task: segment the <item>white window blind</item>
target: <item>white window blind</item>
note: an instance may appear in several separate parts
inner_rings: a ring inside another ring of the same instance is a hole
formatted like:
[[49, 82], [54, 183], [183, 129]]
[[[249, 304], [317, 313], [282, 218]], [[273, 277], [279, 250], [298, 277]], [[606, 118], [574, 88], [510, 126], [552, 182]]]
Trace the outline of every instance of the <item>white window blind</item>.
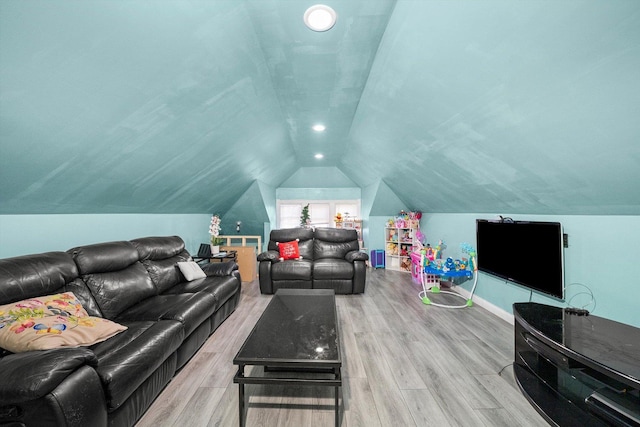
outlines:
[[310, 203], [309, 208], [311, 224], [316, 227], [329, 227], [332, 222], [330, 207], [330, 203]]
[[334, 217], [337, 213], [341, 213], [343, 217], [348, 214], [350, 218], [360, 218], [360, 200], [325, 200], [312, 202], [300, 200], [277, 200], [277, 228], [294, 228], [300, 226], [300, 219], [303, 207], [309, 204], [309, 212], [311, 225], [315, 227], [335, 227]]
[[279, 210], [279, 224], [278, 228], [294, 228], [300, 226], [300, 220], [302, 209], [302, 204], [298, 203], [290, 204], [285, 204], [281, 203]]

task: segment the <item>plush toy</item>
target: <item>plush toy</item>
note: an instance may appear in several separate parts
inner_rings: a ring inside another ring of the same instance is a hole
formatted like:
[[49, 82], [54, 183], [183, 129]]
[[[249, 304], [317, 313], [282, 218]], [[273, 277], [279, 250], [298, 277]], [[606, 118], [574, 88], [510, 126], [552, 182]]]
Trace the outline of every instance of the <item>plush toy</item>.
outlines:
[[403, 246], [401, 247], [400, 256], [408, 256], [408, 251], [406, 247], [407, 246]]
[[455, 270], [455, 264], [454, 260], [450, 257], [448, 258], [447, 258], [442, 269], [446, 272]]

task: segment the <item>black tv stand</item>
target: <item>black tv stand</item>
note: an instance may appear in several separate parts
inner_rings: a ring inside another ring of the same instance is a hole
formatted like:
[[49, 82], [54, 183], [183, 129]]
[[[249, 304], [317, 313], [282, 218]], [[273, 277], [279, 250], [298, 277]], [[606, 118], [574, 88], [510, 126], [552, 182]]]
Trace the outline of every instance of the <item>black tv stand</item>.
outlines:
[[551, 425], [564, 427], [619, 426], [640, 426], [640, 329], [632, 326], [591, 315], [579, 315], [568, 313], [561, 308], [534, 303], [515, 303], [513, 307], [515, 320], [515, 353], [514, 374], [519, 387], [530, 402]]

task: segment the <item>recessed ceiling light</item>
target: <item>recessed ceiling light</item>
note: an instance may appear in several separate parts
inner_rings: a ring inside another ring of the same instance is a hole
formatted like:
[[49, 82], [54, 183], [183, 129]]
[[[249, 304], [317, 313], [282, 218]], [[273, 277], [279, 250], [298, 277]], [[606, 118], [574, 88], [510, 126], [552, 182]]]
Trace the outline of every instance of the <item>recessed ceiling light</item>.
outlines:
[[325, 156], [323, 154], [319, 153], [318, 153], [313, 156], [317, 159], [321, 159]]
[[325, 130], [327, 128], [323, 125], [321, 124], [317, 124], [312, 126], [312, 129], [317, 132], [321, 132]]
[[322, 32], [331, 29], [335, 24], [337, 16], [336, 12], [330, 7], [322, 4], [318, 4], [308, 8], [304, 14], [304, 22], [312, 31]]

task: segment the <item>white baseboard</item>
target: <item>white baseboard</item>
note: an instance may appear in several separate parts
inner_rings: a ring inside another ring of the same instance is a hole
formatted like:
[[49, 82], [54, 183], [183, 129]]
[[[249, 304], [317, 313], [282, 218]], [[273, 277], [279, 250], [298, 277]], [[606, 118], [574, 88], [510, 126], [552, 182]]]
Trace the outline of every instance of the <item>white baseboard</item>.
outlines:
[[[514, 316], [510, 313], [481, 298], [476, 295], [474, 295], [472, 299], [473, 303], [487, 310], [493, 314], [497, 316], [506, 321], [512, 325], [514, 324]], [[470, 292], [460, 286], [456, 286], [455, 291], [459, 293], [465, 297], [465, 298], [469, 298]]]

